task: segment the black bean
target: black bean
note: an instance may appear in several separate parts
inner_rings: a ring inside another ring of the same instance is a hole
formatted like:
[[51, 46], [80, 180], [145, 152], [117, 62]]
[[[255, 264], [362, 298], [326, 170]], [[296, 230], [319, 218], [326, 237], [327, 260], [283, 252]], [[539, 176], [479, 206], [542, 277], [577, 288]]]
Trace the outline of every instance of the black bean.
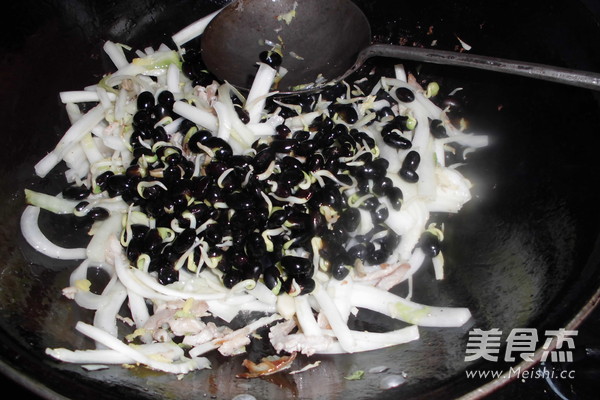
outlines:
[[131, 237], [132, 241], [133, 239], [140, 240], [146, 235], [150, 228], [148, 226], [140, 224], [132, 224], [130, 228], [131, 228]]
[[314, 267], [311, 260], [307, 258], [295, 256], [283, 256], [280, 261], [281, 265], [288, 274], [292, 276], [297, 276], [312, 277], [314, 271]]
[[385, 118], [387, 117], [394, 116], [394, 113], [391, 107], [387, 106], [377, 110], [376, 114], [377, 116], [380, 120]]
[[336, 209], [340, 209], [345, 202], [343, 199], [343, 197], [336, 186], [332, 184], [326, 184], [314, 194], [311, 202], [315, 203], [320, 206], [321, 205], [327, 205], [331, 206]]
[[171, 266], [165, 266], [159, 270], [158, 273], [158, 281], [163, 285], [167, 285], [175, 282], [178, 281], [179, 277], [179, 273]]
[[192, 134], [187, 143], [189, 148], [192, 152], [198, 153], [198, 152], [202, 151], [198, 146], [198, 144], [202, 144], [204, 142], [209, 138], [212, 137], [212, 133], [210, 131], [206, 130], [198, 130], [198, 131], [193, 134]]
[[309, 215], [309, 222], [310, 232], [315, 235], [319, 236], [328, 229], [327, 226], [327, 221], [323, 215], [319, 210], [310, 210]]
[[152, 108], [155, 104], [155, 100], [154, 96], [151, 92], [147, 91], [143, 91], [138, 95], [136, 103], [137, 103], [137, 108], [140, 110], [148, 110]]
[[355, 124], [358, 120], [358, 115], [355, 109], [352, 105], [348, 104], [338, 105], [334, 107], [334, 112], [345, 122], [349, 124]]
[[110, 213], [107, 209], [100, 207], [95, 207], [91, 209], [90, 209], [86, 216], [88, 217], [94, 221], [100, 221], [108, 219], [110, 215]]
[[438, 237], [438, 236], [428, 231], [421, 236], [420, 241], [420, 246], [426, 255], [426, 256], [433, 257], [437, 256], [441, 250], [441, 242]]
[[309, 157], [306, 162], [306, 167], [307, 171], [314, 172], [323, 169], [324, 165], [325, 165], [325, 161], [324, 157], [320, 154], [314, 154], [310, 156]]
[[312, 278], [306, 277], [295, 277], [296, 282], [300, 286], [301, 290], [299, 294], [302, 295], [308, 294], [314, 291], [316, 287], [316, 283], [315, 282]]
[[209, 245], [214, 245], [219, 244], [222, 240], [224, 232], [222, 226], [217, 223], [212, 223], [214, 224], [209, 224], [206, 228], [201, 234]]
[[133, 157], [136, 159], [143, 158], [141, 157], [146, 157], [150, 158], [156, 155], [154, 153], [151, 149], [143, 146], [138, 146], [133, 149]]
[[277, 153], [289, 153], [293, 151], [298, 142], [297, 140], [293, 139], [274, 139], [271, 143], [271, 148]]
[[298, 140], [299, 142], [307, 140], [310, 138], [310, 132], [309, 132], [305, 130], [298, 130], [293, 133], [292, 138]]
[[96, 177], [95, 181], [97, 186], [103, 191], [107, 189], [108, 183], [108, 178], [114, 175], [114, 172], [110, 171], [105, 171]]
[[387, 90], [381, 89], [377, 92], [376, 96], [376, 100], [385, 100], [389, 102], [391, 104], [395, 103], [395, 100]]
[[248, 111], [242, 107], [238, 106], [235, 106], [234, 109], [235, 110], [238, 117], [242, 123], [247, 124], [250, 122], [250, 116]]
[[82, 200], [86, 198], [91, 194], [91, 190], [84, 185], [76, 186], [78, 185], [71, 185], [62, 190], [62, 194], [64, 198], [72, 200]]
[[359, 243], [349, 248], [347, 252], [349, 259], [353, 261], [357, 259], [364, 260], [366, 259], [367, 253], [367, 248], [365, 244]]
[[229, 207], [235, 210], [246, 210], [255, 207], [256, 203], [252, 196], [250, 196], [247, 192], [243, 191], [234, 192], [226, 195], [225, 201]]
[[354, 140], [358, 143], [362, 144], [364, 142], [368, 147], [373, 148], [376, 144], [374, 139], [367, 134], [366, 132], [357, 130], [358, 129], [350, 129], [349, 133]]
[[291, 129], [286, 125], [285, 124], [281, 124], [277, 126], [276, 126], [275, 130], [278, 138], [280, 139], [284, 139], [288, 138], [289, 134], [291, 133]]
[[230, 145], [226, 141], [219, 137], [212, 136], [205, 139], [202, 143], [205, 146], [209, 148], [214, 152], [215, 158], [221, 160], [225, 160], [233, 155], [233, 151]]
[[214, 206], [217, 203], [226, 201], [225, 196], [226, 194], [220, 189], [214, 181], [209, 185], [208, 185], [204, 193], [203, 199], [210, 204]]
[[285, 171], [291, 169], [296, 169], [301, 171], [303, 167], [303, 163], [299, 160], [296, 158], [292, 156], [285, 156], [280, 160], [279, 164], [281, 171]]
[[342, 185], [351, 186], [353, 185], [353, 181], [354, 182], [349, 174], [345, 173], [341, 172], [343, 173], [338, 173], [335, 175], [338, 180]]
[[383, 263], [387, 260], [389, 256], [385, 250], [380, 248], [374, 250], [368, 254], [366, 262], [372, 265], [378, 265]]
[[226, 288], [231, 288], [237, 284], [238, 283], [242, 281], [243, 277], [242, 272], [235, 269], [231, 269], [231, 270], [225, 273], [222, 278], [223, 283]]
[[387, 189], [385, 194], [389, 200], [392, 206], [396, 211], [400, 209], [403, 201], [403, 193], [402, 191], [399, 187], [393, 186], [388, 189]]
[[289, 104], [294, 104], [299, 105], [302, 109], [303, 114], [313, 110], [315, 101], [315, 96], [308, 93], [304, 93], [306, 94], [301, 94], [293, 96], [287, 100], [283, 102]]
[[387, 160], [381, 158], [375, 160], [366, 162], [362, 167], [358, 167], [354, 170], [354, 174], [357, 178], [361, 179], [379, 179], [386, 176], [388, 164]]
[[212, 179], [206, 176], [202, 176], [198, 177], [191, 178], [191, 184], [190, 186], [191, 190], [191, 194], [197, 199], [204, 199], [206, 192], [208, 188], [212, 183]]
[[[358, 177], [356, 184], [357, 194], [361, 196], [362, 196], [369, 193], [371, 185], [370, 180], [363, 177]], [[354, 168], [350, 170], [353, 175], [355, 176], [359, 174], [359, 171], [357, 171], [357, 168]]]
[[[343, 124], [336, 124], [333, 128], [332, 130], [336, 138], [341, 142], [342, 142], [342, 138], [347, 138], [351, 139], [351, 138], [348, 134], [349, 130], [347, 126]], [[349, 140], [347, 139], [346, 139], [344, 140]]]
[[338, 97], [343, 96], [346, 92], [346, 86], [342, 83], [336, 83], [335, 85], [331, 85], [327, 86], [322, 90], [321, 95], [323, 100], [330, 101], [335, 101]]
[[202, 56], [200, 51], [192, 47], [188, 47], [183, 54], [182, 57], [184, 61], [185, 62], [201, 64], [203, 63]]
[[250, 279], [256, 281], [259, 279], [263, 272], [263, 268], [261, 264], [257, 262], [255, 262], [245, 266], [242, 270], [242, 275], [243, 279]]
[[[185, 268], [189, 271], [194, 273], [198, 271], [198, 267], [202, 259], [201, 251], [199, 247], [196, 247], [193, 251], [191, 255], [191, 263], [189, 260], [184, 263]], [[201, 265], [200, 270], [201, 271], [202, 270], [202, 266]]]
[[164, 261], [167, 259], [161, 254], [157, 255], [153, 256], [155, 257], [151, 257], [148, 267], [148, 272], [157, 272], [168, 262]]
[[246, 241], [246, 251], [249, 256], [255, 259], [259, 259], [265, 255], [266, 251], [266, 245], [264, 240], [261, 234], [257, 232], [252, 232], [247, 236]]
[[155, 104], [151, 109], [151, 114], [154, 120], [159, 121], [166, 117], [170, 117], [170, 110], [166, 107], [160, 104]]
[[162, 238], [159, 233], [157, 229], [150, 229], [146, 234], [143, 239], [142, 247], [144, 251], [149, 254], [155, 254], [159, 252], [163, 242]]
[[294, 150], [295, 154], [302, 157], [309, 157], [312, 155], [314, 155], [318, 147], [318, 146], [317, 142], [313, 139], [310, 139], [299, 142], [298, 144]]
[[373, 193], [379, 196], [383, 196], [389, 188], [393, 187], [393, 182], [390, 177], [384, 176], [382, 177], [373, 181], [372, 189]]
[[446, 130], [442, 121], [438, 119], [434, 119], [430, 121], [430, 131], [432, 135], [436, 138], [444, 138], [448, 136]]
[[247, 192], [249, 196], [253, 197], [257, 199], [263, 199], [262, 195], [265, 190], [265, 183], [257, 179], [255, 175], [251, 175], [248, 180], [244, 188], [245, 192]]
[[342, 212], [336, 223], [340, 225], [344, 229], [349, 232], [354, 232], [358, 227], [361, 221], [361, 214], [358, 208], [350, 207], [343, 212]]
[[163, 170], [163, 176], [165, 183], [170, 184], [171, 184], [181, 179], [183, 175], [183, 171], [182, 170], [179, 166], [175, 165], [167, 165]]
[[222, 272], [226, 272], [230, 271], [233, 267], [227, 253], [223, 251], [218, 247], [214, 247], [209, 251], [213, 254], [209, 256], [212, 260], [216, 262], [216, 268]]
[[246, 210], [236, 210], [231, 216], [229, 220], [229, 228], [235, 233], [240, 232], [244, 233], [251, 229], [257, 228], [257, 213], [251, 209]]
[[268, 219], [267, 228], [272, 229], [281, 227], [287, 219], [289, 213], [287, 210], [283, 209], [278, 209], [280, 210], [275, 210]]
[[344, 244], [348, 236], [347, 232], [346, 232], [341, 229], [331, 229], [325, 233], [322, 237], [323, 243], [322, 247], [319, 251], [319, 253], [324, 260], [331, 261], [337, 259], [347, 259], [348, 255], [346, 250], [344, 248]]
[[173, 93], [167, 90], [163, 90], [158, 94], [157, 99], [158, 104], [159, 104], [168, 109], [168, 110], [172, 110], [173, 105], [175, 101], [175, 99]]
[[310, 223], [309, 219], [309, 215], [302, 210], [292, 209], [288, 214], [285, 225], [289, 228], [293, 230], [304, 230], [308, 227]]
[[324, 115], [319, 118], [319, 117], [311, 122], [311, 124], [309, 124], [309, 131], [314, 132], [327, 132], [331, 131], [334, 125], [335, 124], [331, 118], [325, 115]]
[[277, 177], [277, 181], [281, 183], [290, 187], [294, 187], [300, 183], [304, 180], [304, 173], [302, 170], [293, 168], [295, 169], [287, 169], [282, 171]]
[[295, 230], [289, 240], [286, 243], [287, 249], [304, 248], [304, 249], [308, 248], [311, 238], [312, 240], [313, 234], [309, 231]]
[[229, 166], [235, 168], [245, 171], [247, 171], [249, 166], [250, 166], [252, 161], [252, 157], [247, 155], [232, 155], [227, 161]]
[[399, 172], [400, 177], [405, 180], [405, 181], [410, 183], [414, 183], [418, 182], [419, 178], [417, 172], [411, 169], [401, 168]]
[[331, 265], [331, 273], [334, 279], [338, 280], [342, 280], [349, 274], [350, 270], [349, 266], [342, 261], [343, 260], [337, 260], [339, 261], [334, 261]]
[[389, 230], [386, 236], [380, 240], [380, 244], [382, 249], [391, 255], [394, 251], [400, 242], [401, 239], [400, 236], [393, 231]]
[[378, 79], [375, 74], [367, 74], [362, 78], [356, 80], [356, 81], [352, 82], [352, 86], [359, 88], [362, 93], [370, 93], [373, 89], [374, 87], [377, 83]]
[[140, 109], [134, 114], [132, 122], [133, 126], [140, 129], [148, 128], [152, 128], [154, 124], [151, 112], [147, 109]]
[[374, 223], [381, 223], [385, 221], [389, 216], [389, 211], [386, 206], [381, 206], [370, 212], [371, 213], [371, 217]]
[[263, 273], [263, 277], [265, 285], [271, 290], [272, 290], [281, 284], [281, 275], [279, 271], [276, 267], [272, 266], [267, 268], [266, 268]]
[[344, 150], [344, 149], [339, 146], [332, 146], [330, 147], [324, 148], [322, 151], [323, 156], [328, 160], [335, 159], [337, 159], [345, 155]]
[[151, 132], [151, 140], [152, 138], [155, 142], [164, 141], [168, 141], [169, 137], [165, 129], [161, 126], [156, 126]]
[[275, 152], [272, 148], [268, 147], [259, 151], [255, 156], [252, 162], [254, 169], [254, 174], [260, 174], [266, 171], [274, 160], [276, 156]]
[[[335, 141], [335, 133], [331, 130], [320, 130], [314, 135], [313, 139], [316, 143], [316, 147], [324, 149], [333, 145]], [[305, 143], [307, 142], [302, 142]]]
[[326, 160], [326, 161], [323, 169], [327, 170], [333, 174], [337, 174], [344, 165], [339, 159], [335, 158], [330, 158]]
[[398, 130], [386, 127], [381, 132], [383, 140], [386, 144], [393, 148], [398, 149], [407, 149], [412, 146], [412, 142], [407, 138], [401, 135], [401, 134]]
[[401, 102], [409, 103], [413, 101], [414, 101], [415, 97], [414, 92], [408, 88], [404, 87], [401, 87], [397, 89], [395, 93], [398, 98]]
[[184, 75], [190, 79], [195, 79], [195, 70], [193, 64], [191, 62], [184, 60], [182, 64], [182, 71]]
[[219, 184], [223, 191], [228, 192], [232, 192], [240, 189], [243, 181], [243, 177], [235, 170], [228, 173], [224, 178], [222, 178]]
[[206, 70], [196, 70], [195, 73], [196, 77], [193, 81], [193, 85], [196, 86], [206, 86], [211, 85], [216, 78], [213, 74]]
[[176, 152], [169, 152], [166, 156], [161, 159], [167, 164], [172, 165], [174, 165], [172, 166], [179, 164], [182, 160], [183, 156], [180, 153]]
[[420, 155], [417, 151], [411, 150], [413, 151], [409, 151], [402, 163], [402, 168], [415, 171], [418, 167], [420, 163]]
[[282, 106], [280, 109], [279, 116], [285, 119], [293, 117], [298, 115], [298, 114], [294, 109], [287, 107]]
[[196, 234], [195, 229], [189, 228], [185, 228], [182, 232], [178, 233], [176, 237], [170, 246], [176, 253], [181, 254], [187, 250], [193, 245], [196, 238]]
[[380, 206], [380, 202], [377, 197], [373, 196], [372, 196], [365, 198], [359, 205], [360, 208], [366, 210], [371, 211], [371, 212], [375, 210]]
[[139, 256], [144, 251], [143, 248], [143, 240], [135, 239], [131, 239], [133, 240], [130, 240], [126, 249], [126, 255], [129, 260], [135, 262]]
[[278, 52], [274, 51], [264, 51], [259, 54], [259, 60], [273, 68], [276, 68], [280, 66], [282, 62], [282, 58], [280, 54]]
[[205, 165], [205, 175], [216, 179], [217, 178], [223, 174], [229, 167], [227, 163], [223, 161], [215, 160]]
[[107, 180], [107, 186], [106, 188], [108, 192], [110, 197], [114, 197], [118, 196], [122, 194], [129, 189], [130, 185], [130, 178], [124, 175], [118, 174], [120, 175], [116, 175], [112, 174], [114, 175], [109, 176]]

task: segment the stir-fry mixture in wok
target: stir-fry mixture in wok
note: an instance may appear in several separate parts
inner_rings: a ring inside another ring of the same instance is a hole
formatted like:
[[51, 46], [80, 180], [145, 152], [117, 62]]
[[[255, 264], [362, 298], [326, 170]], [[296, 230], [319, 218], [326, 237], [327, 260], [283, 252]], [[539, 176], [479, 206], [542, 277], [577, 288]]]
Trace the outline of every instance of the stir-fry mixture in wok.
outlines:
[[[437, 279], [443, 279], [443, 224], [430, 220], [430, 214], [457, 213], [470, 198], [470, 182], [455, 168], [464, 162], [463, 153], [486, 145], [487, 137], [465, 133], [460, 121], [451, 121], [437, 97], [437, 83], [421, 86], [401, 65], [386, 69], [365, 68], [350, 79], [311, 94], [277, 96], [273, 88], [281, 74], [279, 49], [273, 47], [259, 57], [257, 76], [248, 95], [217, 79], [204, 69], [199, 52], [186, 44], [201, 34], [207, 20], [201, 20], [173, 36], [173, 44], [136, 51], [109, 41], [103, 48], [117, 68], [92, 87], [60, 93], [72, 124], [53, 150], [34, 167], [41, 178], [62, 167], [68, 184], [59, 194], [26, 189], [27, 206], [22, 217], [22, 231], [29, 243], [42, 253], [58, 259], [80, 260], [62, 294], [94, 313], [93, 321], [79, 321], [74, 328], [97, 343], [94, 349], [49, 348], [46, 353], [61, 361], [89, 365], [132, 364], [177, 374], [210, 367], [206, 354], [213, 351], [229, 356], [245, 353], [248, 343], [260, 336], [271, 345], [272, 355], [256, 363], [245, 359], [249, 378], [288, 368], [297, 355], [364, 352], [419, 339], [419, 327], [459, 327], [471, 318], [468, 309], [419, 304], [389, 290], [407, 283], [422, 265], [433, 265]], [[86, 248], [59, 247], [39, 229], [39, 213], [71, 214], [91, 237]], [[406, 322], [406, 327], [385, 333], [352, 330], [347, 321], [362, 308]], [[88, 279], [89, 271], [101, 270], [110, 278], [100, 290]], [[235, 328], [229, 323], [242, 314], [248, 324]]]

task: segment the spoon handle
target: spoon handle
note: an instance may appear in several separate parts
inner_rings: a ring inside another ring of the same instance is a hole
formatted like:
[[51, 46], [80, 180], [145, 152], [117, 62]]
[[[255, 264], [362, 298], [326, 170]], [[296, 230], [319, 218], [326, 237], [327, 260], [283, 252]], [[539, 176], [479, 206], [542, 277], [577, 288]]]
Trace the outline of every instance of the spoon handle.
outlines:
[[546, 80], [589, 89], [600, 90], [600, 74], [596, 73], [531, 63], [450, 51], [382, 44], [373, 44], [364, 49], [359, 55], [357, 65], [361, 64], [369, 58], [377, 56], [394, 58], [438, 64], [468, 67]]

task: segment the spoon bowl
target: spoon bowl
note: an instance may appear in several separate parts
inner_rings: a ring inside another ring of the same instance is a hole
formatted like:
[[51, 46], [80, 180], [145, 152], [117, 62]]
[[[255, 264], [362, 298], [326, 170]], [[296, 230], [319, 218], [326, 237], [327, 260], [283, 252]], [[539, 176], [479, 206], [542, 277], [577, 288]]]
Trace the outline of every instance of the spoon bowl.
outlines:
[[249, 88], [256, 72], [260, 52], [278, 47], [283, 55], [281, 65], [287, 72], [280, 81], [278, 89], [282, 91], [292, 91], [303, 85], [316, 81], [320, 73], [324, 78], [323, 82], [333, 80], [340, 77], [355, 64], [359, 51], [371, 44], [371, 33], [369, 23], [362, 11], [352, 2], [344, 0], [238, 0], [225, 7], [211, 22], [203, 33], [201, 41], [202, 57], [207, 67], [213, 74], [239, 88]]
[[349, 0], [237, 0], [222, 9], [208, 25], [201, 39], [202, 57], [208, 69], [219, 78], [241, 89], [249, 89], [256, 73], [260, 52], [277, 49], [282, 55], [281, 78], [276, 89], [281, 93], [311, 91], [345, 78], [358, 68], [368, 59], [376, 56], [481, 69], [541, 79], [600, 91], [600, 74], [564, 68], [450, 51], [372, 43], [369, 21], [357, 5]]

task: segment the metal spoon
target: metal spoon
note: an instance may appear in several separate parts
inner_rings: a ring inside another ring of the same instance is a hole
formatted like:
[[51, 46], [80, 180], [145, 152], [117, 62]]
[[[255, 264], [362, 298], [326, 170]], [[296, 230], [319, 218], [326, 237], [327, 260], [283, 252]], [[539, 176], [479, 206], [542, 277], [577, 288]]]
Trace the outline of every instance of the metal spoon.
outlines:
[[236, 0], [224, 8], [208, 25], [201, 38], [202, 57], [208, 69], [218, 77], [240, 88], [249, 88], [256, 72], [259, 53], [278, 47], [283, 55], [282, 67], [287, 71], [279, 83], [278, 90], [285, 93], [312, 90], [343, 79], [357, 69], [369, 58], [378, 56], [431, 63], [467, 67], [518, 75], [592, 89], [600, 90], [600, 74], [557, 67], [457, 52], [383, 44], [372, 44], [369, 21], [359, 8], [351, 0]]

